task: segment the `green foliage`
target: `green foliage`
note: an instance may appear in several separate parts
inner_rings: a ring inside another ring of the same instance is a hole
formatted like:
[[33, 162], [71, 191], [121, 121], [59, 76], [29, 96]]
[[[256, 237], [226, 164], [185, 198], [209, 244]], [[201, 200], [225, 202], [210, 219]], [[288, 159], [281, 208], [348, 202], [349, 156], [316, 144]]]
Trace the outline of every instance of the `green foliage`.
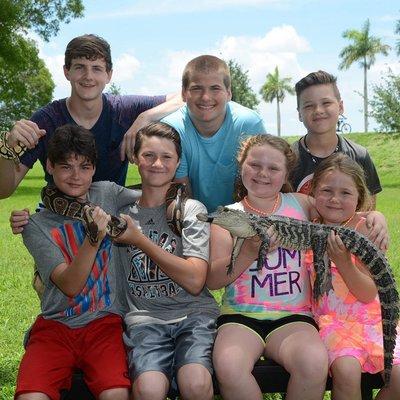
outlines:
[[[397, 20], [395, 28], [395, 33], [399, 35], [400, 35], [400, 20]], [[400, 57], [400, 39], [398, 39], [396, 43], [396, 47], [397, 55], [399, 55]]]
[[9, 127], [15, 120], [23, 117], [28, 118], [34, 110], [50, 101], [52, 97], [54, 86], [49, 72], [42, 60], [38, 57], [38, 52], [35, 42], [25, 37], [30, 30], [35, 31], [42, 38], [47, 41], [59, 31], [61, 22], [68, 23], [71, 18], [81, 17], [83, 13], [82, 0], [2, 0], [0, 10], [0, 74], [1, 78], [0, 85], [0, 128], [4, 129]]
[[113, 95], [121, 95], [121, 87], [115, 84], [116, 83], [111, 83], [108, 89], [108, 93], [112, 94]]
[[280, 108], [279, 103], [282, 103], [287, 93], [292, 95], [295, 93], [294, 89], [291, 84], [291, 78], [280, 78], [278, 66], [276, 66], [274, 72], [267, 74], [265, 84], [260, 88], [260, 93], [264, 101], [271, 103], [276, 99], [277, 107], [277, 128], [278, 136], [281, 136]]
[[370, 35], [370, 23], [368, 18], [361, 31], [353, 29], [343, 32], [343, 37], [351, 41], [352, 43], [344, 48], [338, 56], [343, 60], [339, 65], [339, 69], [349, 69], [354, 62], [358, 61], [364, 72], [364, 90], [363, 94], [364, 102], [364, 131], [368, 132], [368, 101], [367, 78], [367, 71], [375, 62], [377, 54], [381, 54], [387, 57], [390, 46], [382, 43], [380, 38]]
[[373, 86], [374, 95], [370, 103], [372, 109], [371, 114], [378, 123], [381, 130], [387, 132], [400, 132], [400, 75], [395, 75], [390, 69], [388, 73], [382, 80], [382, 83]]
[[229, 67], [231, 76], [231, 80], [232, 100], [242, 105], [251, 109], [256, 109], [259, 103], [257, 96], [251, 88], [249, 82], [248, 71], [243, 71], [241, 66], [234, 60], [229, 60], [227, 63]]

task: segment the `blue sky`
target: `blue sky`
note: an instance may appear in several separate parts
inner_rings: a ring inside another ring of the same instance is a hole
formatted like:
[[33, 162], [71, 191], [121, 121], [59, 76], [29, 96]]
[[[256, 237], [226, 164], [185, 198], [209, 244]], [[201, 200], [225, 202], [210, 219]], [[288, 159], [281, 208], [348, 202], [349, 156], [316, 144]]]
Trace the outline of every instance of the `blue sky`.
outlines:
[[[391, 0], [345, 0], [327, 1], [305, 0], [148, 0], [125, 1], [84, 0], [85, 16], [62, 26], [59, 34], [48, 43], [38, 40], [36, 35], [32, 35], [38, 42], [41, 57], [45, 60], [56, 84], [54, 98], [68, 97], [69, 85], [62, 74], [63, 56], [66, 45], [73, 37], [86, 33], [95, 33], [105, 38], [111, 45], [114, 64], [113, 82], [120, 86], [123, 94], [160, 94], [179, 91], [181, 74], [186, 63], [192, 58], [201, 54], [213, 54], [225, 59], [235, 59], [249, 74], [253, 89], [257, 94], [267, 75], [278, 65], [281, 76], [291, 77], [293, 84], [311, 71], [323, 69], [336, 75], [345, 106], [345, 113], [354, 130], [363, 131], [362, 99], [357, 93], [363, 89], [362, 71], [356, 63], [347, 71], [338, 71], [338, 54], [348, 43], [341, 35], [347, 29], [360, 29], [368, 17], [371, 23], [371, 33], [393, 47], [400, 38], [394, 34], [395, 23], [400, 17], [400, 6]], [[297, 117], [295, 96], [288, 96], [282, 106], [282, 131], [284, 135], [302, 134], [305, 130]], [[394, 72], [400, 73], [400, 58], [393, 49], [388, 57], [378, 56], [376, 63], [369, 72], [369, 84], [377, 83], [390, 66]], [[276, 134], [276, 105], [261, 102], [258, 109], [265, 121], [269, 133]], [[371, 129], [376, 126], [371, 119]]]

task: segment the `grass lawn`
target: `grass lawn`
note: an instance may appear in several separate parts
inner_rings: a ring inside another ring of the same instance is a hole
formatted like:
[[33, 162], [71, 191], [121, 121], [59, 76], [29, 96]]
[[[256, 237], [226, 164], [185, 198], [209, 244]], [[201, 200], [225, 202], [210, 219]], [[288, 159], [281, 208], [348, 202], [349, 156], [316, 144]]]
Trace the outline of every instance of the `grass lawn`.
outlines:
[[[22, 341], [24, 333], [39, 312], [39, 300], [31, 287], [31, 280], [33, 268], [33, 262], [22, 243], [21, 237], [12, 235], [8, 221], [11, 210], [28, 207], [32, 212], [39, 200], [39, 195], [43, 182], [41, 166], [38, 162], [11, 198], [0, 201], [0, 272], [1, 276], [0, 285], [0, 400], [8, 400], [13, 398], [15, 380], [20, 359], [23, 352]], [[377, 209], [383, 212], [387, 218], [391, 237], [391, 243], [388, 256], [396, 277], [400, 280], [400, 254], [398, 250], [400, 243], [400, 210], [398, 204], [400, 196], [400, 171], [398, 164], [400, 157], [400, 134], [391, 135], [377, 134], [350, 134], [349, 138], [367, 147], [377, 167], [383, 188], [383, 192], [378, 195]], [[131, 168], [128, 175], [128, 184], [138, 183], [138, 179], [135, 169]], [[288, 140], [294, 141], [294, 137]]]

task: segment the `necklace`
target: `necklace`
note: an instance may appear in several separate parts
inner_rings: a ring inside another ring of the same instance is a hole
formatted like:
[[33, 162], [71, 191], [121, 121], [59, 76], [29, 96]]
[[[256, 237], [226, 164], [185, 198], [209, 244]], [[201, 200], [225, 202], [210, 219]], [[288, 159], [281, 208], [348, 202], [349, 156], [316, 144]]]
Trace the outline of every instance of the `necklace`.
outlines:
[[[312, 154], [307, 144], [306, 139], [308, 135], [308, 133], [304, 136], [303, 141], [304, 147], [306, 151], [311, 157], [312, 160], [314, 164], [316, 164], [318, 159], [319, 160], [323, 158], [320, 157], [317, 157]], [[337, 143], [335, 148], [331, 154], [329, 155], [331, 155], [339, 151], [339, 138], [337, 134]], [[328, 157], [323, 157], [326, 158]]]
[[272, 211], [267, 212], [260, 210], [250, 205], [248, 201], [248, 196], [246, 196], [243, 198], [243, 202], [248, 209], [257, 213], [258, 215], [265, 216], [271, 215], [275, 213], [278, 207], [280, 197], [278, 192], [278, 194], [276, 196], [273, 206], [271, 210]]
[[356, 214], [355, 212], [350, 218], [343, 222], [341, 224], [342, 227], [346, 227], [354, 217]]

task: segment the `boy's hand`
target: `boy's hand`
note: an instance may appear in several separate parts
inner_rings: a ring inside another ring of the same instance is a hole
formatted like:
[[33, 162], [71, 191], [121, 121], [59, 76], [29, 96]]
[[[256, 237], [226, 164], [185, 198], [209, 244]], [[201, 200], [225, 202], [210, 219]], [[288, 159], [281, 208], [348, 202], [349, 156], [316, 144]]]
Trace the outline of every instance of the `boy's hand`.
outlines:
[[12, 229], [13, 234], [20, 234], [23, 230], [25, 225], [27, 225], [29, 219], [30, 213], [28, 208], [26, 208], [22, 210], [14, 210], [11, 212], [9, 220], [11, 229]]
[[98, 231], [98, 243], [100, 243], [107, 233], [107, 225], [108, 223], [111, 219], [110, 215], [100, 208], [100, 207], [96, 206], [93, 211], [91, 215], [93, 219], [93, 222], [97, 225]]
[[11, 147], [13, 147], [20, 143], [21, 144], [29, 149], [33, 148], [37, 145], [40, 138], [44, 136], [47, 132], [43, 129], [40, 129], [37, 124], [29, 120], [21, 120], [17, 121], [11, 130], [7, 138], [7, 144]]
[[377, 211], [370, 211], [366, 216], [366, 225], [369, 230], [367, 237], [381, 250], [385, 252], [388, 248], [389, 242], [389, 236], [387, 223], [385, 218], [383, 214]]
[[120, 243], [127, 244], [136, 245], [138, 239], [143, 236], [143, 234], [140, 227], [139, 228], [138, 222], [133, 219], [128, 215], [124, 214], [120, 214], [120, 217], [124, 219], [127, 223], [127, 227], [126, 231], [116, 238], [114, 240], [115, 242]]

